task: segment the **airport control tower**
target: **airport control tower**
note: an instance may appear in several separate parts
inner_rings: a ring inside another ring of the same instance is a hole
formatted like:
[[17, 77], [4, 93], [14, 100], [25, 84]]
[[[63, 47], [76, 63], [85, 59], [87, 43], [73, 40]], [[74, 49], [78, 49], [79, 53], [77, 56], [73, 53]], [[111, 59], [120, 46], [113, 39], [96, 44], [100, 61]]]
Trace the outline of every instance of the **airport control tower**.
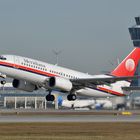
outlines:
[[[129, 28], [129, 32], [131, 37], [131, 39], [133, 42], [134, 47], [140, 47], [140, 16], [136, 17], [135, 16], [136, 25], [133, 26]], [[131, 84], [131, 85], [136, 86], [140, 86], [140, 79], [136, 80], [133, 80]], [[139, 62], [135, 75], [139, 75], [140, 69], [140, 62]]]
[[130, 35], [134, 45], [134, 47], [140, 47], [140, 16], [136, 17], [135, 16], [136, 25], [133, 26], [129, 28]]

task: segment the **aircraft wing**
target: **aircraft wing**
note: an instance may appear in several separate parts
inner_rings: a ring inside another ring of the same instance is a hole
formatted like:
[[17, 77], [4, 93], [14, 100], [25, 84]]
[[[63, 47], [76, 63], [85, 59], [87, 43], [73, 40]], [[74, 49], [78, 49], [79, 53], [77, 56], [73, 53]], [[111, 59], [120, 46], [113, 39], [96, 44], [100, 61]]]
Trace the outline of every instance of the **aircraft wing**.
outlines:
[[129, 77], [112, 77], [98, 78], [91, 78], [85, 79], [87, 78], [79, 79], [73, 79], [70, 81], [74, 84], [73, 85], [77, 86], [75, 85], [79, 86], [77, 85], [82, 86], [88, 86], [86, 87], [90, 86], [89, 87], [91, 86], [104, 85], [102, 84], [109, 85], [112, 83], [116, 83], [114, 82], [128, 80], [129, 81], [130, 80], [139, 78], [139, 76], [129, 76], [131, 77], [127, 76]]

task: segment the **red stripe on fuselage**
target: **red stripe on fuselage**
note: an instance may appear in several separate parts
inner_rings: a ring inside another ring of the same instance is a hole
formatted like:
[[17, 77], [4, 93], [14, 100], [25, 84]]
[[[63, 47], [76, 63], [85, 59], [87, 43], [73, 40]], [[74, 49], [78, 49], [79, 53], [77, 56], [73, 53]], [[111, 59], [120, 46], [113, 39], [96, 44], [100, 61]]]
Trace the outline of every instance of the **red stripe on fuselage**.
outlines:
[[101, 87], [99, 87], [97, 88], [108, 93], [119, 96], [126, 96], [123, 94], [118, 92], [108, 89]]
[[0, 61], [0, 64], [8, 66], [19, 69], [23, 69], [23, 70], [27, 71], [31, 72], [29, 71], [34, 72], [38, 74], [42, 74], [42, 75], [51, 77], [52, 76], [57, 76], [57, 75], [46, 72], [32, 68], [24, 66], [11, 63], [7, 62], [4, 62]]

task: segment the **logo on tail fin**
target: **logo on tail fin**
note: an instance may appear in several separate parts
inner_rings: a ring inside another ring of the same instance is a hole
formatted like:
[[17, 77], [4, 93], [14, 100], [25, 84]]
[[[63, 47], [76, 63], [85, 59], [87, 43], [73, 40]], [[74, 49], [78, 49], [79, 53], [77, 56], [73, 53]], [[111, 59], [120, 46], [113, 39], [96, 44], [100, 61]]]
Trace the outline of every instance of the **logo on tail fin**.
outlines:
[[125, 62], [125, 66], [126, 70], [128, 70], [130, 72], [134, 70], [135, 68], [135, 63], [133, 59], [129, 59]]

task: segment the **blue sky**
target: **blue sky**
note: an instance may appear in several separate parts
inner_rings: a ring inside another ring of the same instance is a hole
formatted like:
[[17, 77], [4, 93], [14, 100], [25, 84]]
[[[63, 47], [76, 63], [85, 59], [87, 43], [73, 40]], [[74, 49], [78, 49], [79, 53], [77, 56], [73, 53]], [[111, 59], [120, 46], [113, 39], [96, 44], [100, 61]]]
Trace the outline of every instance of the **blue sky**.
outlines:
[[96, 74], [102, 71], [107, 71], [113, 68], [109, 61], [115, 63], [118, 57], [121, 61], [133, 48], [133, 46], [129, 36], [128, 27], [129, 27], [135, 24], [134, 17], [140, 15], [140, 7], [139, 9], [140, 1], [138, 0], [116, 0], [68, 0], [23, 0], [0, 0], [0, 54], [13, 54], [25, 56], [45, 61], [51, 63], [55, 63], [55, 57], [52, 50], [56, 50], [57, 51], [61, 50], [62, 52], [59, 57], [59, 65], [85, 72], [88, 72], [92, 74]]

